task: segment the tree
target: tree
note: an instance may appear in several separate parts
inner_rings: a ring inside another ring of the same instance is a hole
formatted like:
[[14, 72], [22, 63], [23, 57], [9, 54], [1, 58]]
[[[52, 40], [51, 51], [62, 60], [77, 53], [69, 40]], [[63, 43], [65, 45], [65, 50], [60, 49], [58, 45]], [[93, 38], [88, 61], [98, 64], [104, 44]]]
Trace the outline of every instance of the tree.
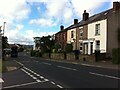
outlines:
[[3, 36], [2, 37], [2, 49], [8, 48], [9, 44], [8, 43], [8, 38]]
[[55, 43], [55, 40], [51, 37], [53, 36], [47, 35], [49, 36], [38, 37], [34, 38], [34, 40], [36, 44], [37, 47], [40, 47], [41, 51], [44, 52], [50, 52], [52, 49]]
[[54, 45], [55, 52], [58, 52], [59, 49], [61, 49], [61, 45], [57, 43]]
[[72, 44], [67, 44], [65, 48], [65, 51], [68, 52], [72, 52], [73, 48]]

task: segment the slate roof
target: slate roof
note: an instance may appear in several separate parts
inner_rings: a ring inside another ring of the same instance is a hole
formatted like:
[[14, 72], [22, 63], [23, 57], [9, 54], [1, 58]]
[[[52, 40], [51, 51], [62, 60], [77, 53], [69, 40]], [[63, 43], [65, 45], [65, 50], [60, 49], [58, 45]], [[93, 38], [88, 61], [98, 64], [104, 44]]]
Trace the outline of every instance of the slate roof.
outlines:
[[88, 24], [94, 22], [106, 19], [113, 13], [114, 13], [113, 9], [112, 8], [108, 10], [102, 12], [89, 17], [89, 19], [85, 21], [81, 20], [78, 24], [73, 24], [64, 29], [65, 30], [60, 31], [57, 33], [56, 34], [69, 30], [75, 28]]

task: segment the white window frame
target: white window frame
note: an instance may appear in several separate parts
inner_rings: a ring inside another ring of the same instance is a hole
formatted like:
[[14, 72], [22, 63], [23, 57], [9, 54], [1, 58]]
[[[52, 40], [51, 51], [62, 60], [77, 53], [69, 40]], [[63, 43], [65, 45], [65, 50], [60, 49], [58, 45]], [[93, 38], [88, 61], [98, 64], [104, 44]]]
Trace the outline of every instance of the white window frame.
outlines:
[[[96, 40], [96, 50], [100, 50], [100, 40]], [[99, 42], [99, 43], [98, 44], [98, 42]]]
[[80, 37], [84, 36], [83, 35], [83, 28], [81, 28], [80, 31]]
[[96, 24], [95, 27], [95, 35], [100, 35], [100, 24]]

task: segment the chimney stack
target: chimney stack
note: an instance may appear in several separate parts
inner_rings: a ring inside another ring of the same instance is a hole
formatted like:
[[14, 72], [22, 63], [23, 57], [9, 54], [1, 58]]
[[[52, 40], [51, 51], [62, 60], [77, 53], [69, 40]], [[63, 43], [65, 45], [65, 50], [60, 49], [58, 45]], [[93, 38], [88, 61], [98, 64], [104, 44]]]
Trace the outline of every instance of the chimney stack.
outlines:
[[64, 30], [64, 26], [62, 24], [60, 27], [60, 30]]
[[85, 21], [89, 19], [89, 13], [86, 12], [86, 10], [84, 10], [83, 17], [83, 21]]
[[113, 11], [116, 11], [120, 9], [120, 2], [113, 2]]
[[77, 24], [78, 23], [78, 19], [74, 19], [74, 24]]

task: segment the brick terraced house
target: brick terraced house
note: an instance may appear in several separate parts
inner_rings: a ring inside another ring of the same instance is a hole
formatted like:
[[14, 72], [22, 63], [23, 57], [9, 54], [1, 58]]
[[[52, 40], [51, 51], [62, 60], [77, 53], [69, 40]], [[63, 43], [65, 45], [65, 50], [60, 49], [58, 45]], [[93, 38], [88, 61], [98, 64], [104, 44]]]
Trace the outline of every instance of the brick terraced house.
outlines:
[[[79, 23], [77, 19], [74, 19], [74, 23], [75, 24], [71, 25], [62, 31], [62, 30], [56, 34], [56, 38], [59, 43], [64, 46], [67, 43], [71, 43], [73, 46], [73, 50], [81, 50], [79, 51], [83, 54], [91, 55], [91, 54], [95, 53], [95, 50], [100, 50], [101, 53], [105, 53], [107, 57], [111, 57], [112, 51], [112, 49], [120, 47], [118, 45], [118, 41], [117, 37], [118, 35], [118, 31], [120, 27], [120, 2], [113, 2], [113, 8], [110, 9], [94, 15], [89, 17], [89, 13], [86, 12], [86, 10], [84, 10], [83, 17], [81, 21]], [[65, 37], [65, 39], [63, 39], [64, 35], [63, 35], [63, 31], [64, 31]], [[62, 33], [62, 34], [58, 34], [61, 33]], [[64, 45], [63, 43], [64, 41]]]

